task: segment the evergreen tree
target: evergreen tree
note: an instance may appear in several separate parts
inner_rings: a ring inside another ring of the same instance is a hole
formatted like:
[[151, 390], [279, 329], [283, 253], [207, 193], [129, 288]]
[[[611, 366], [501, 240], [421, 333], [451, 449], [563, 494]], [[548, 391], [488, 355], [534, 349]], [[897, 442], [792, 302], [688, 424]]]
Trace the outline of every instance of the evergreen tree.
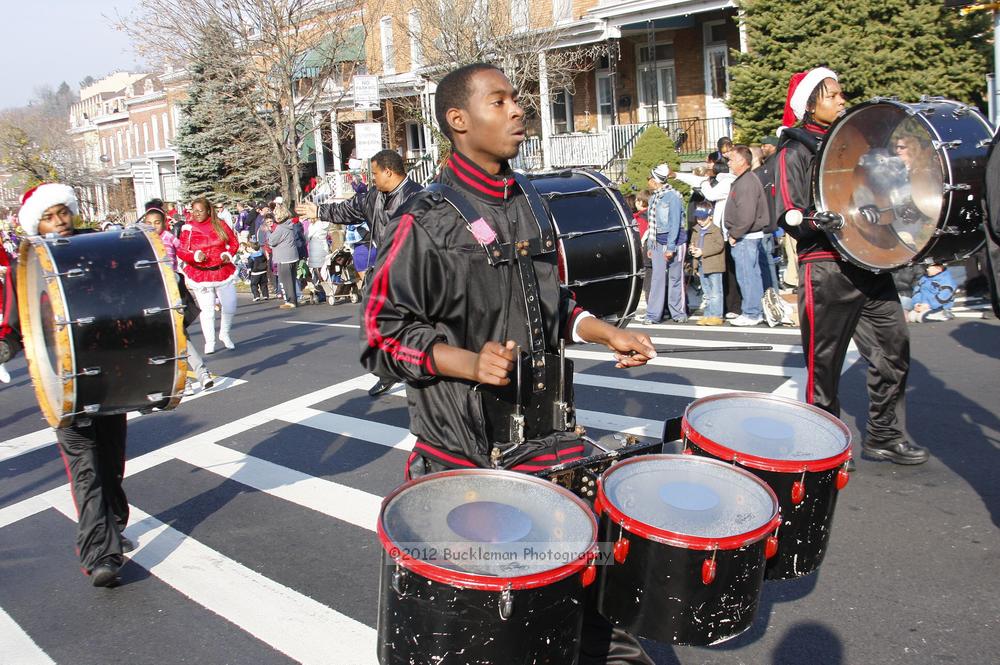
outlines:
[[[668, 163], [673, 171], [679, 170], [680, 160], [672, 140], [661, 127], [654, 125], [649, 125], [638, 138], [634, 147], [632, 156], [627, 163], [626, 172], [626, 181], [621, 191], [626, 194], [633, 194], [647, 188], [651, 170], [659, 164]], [[671, 184], [685, 195], [689, 188], [679, 181]]]
[[216, 201], [229, 203], [263, 197], [273, 190], [278, 176], [269, 166], [270, 157], [264, 137], [254, 118], [241, 105], [234, 103], [227, 81], [232, 75], [230, 70], [222, 70], [219, 62], [219, 69], [211, 65], [195, 64], [190, 69], [192, 79], [188, 91], [188, 99], [182, 104], [183, 116], [175, 143], [181, 158], [178, 166], [182, 180], [184, 195], [189, 198], [205, 195]]
[[837, 72], [849, 103], [857, 103], [878, 96], [914, 101], [925, 95], [946, 97], [969, 103], [981, 103], [984, 95], [990, 45], [984, 37], [990, 20], [984, 15], [960, 17], [957, 11], [945, 8], [940, 0], [802, 0], [794, 3], [783, 0], [746, 0], [740, 3], [744, 11], [750, 53], [737, 57], [738, 63], [733, 67], [729, 101], [741, 141], [756, 141], [773, 132], [780, 124], [790, 76], [794, 72], [825, 65]]

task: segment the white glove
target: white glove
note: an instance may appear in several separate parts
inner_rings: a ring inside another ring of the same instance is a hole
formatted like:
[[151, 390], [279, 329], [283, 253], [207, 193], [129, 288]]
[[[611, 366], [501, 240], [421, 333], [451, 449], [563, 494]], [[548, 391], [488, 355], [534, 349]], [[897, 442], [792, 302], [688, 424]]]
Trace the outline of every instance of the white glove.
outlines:
[[221, 252], [220, 258], [223, 263], [233, 263], [233, 259], [232, 255], [228, 252]]

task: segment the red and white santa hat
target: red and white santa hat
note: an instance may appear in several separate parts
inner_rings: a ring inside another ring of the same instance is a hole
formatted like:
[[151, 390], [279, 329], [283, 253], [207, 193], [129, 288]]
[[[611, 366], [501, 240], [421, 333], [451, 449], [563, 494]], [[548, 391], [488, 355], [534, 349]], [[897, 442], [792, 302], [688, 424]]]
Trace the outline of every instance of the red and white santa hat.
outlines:
[[74, 190], [68, 185], [57, 183], [44, 183], [26, 191], [21, 198], [21, 206], [18, 212], [18, 221], [26, 233], [30, 235], [37, 235], [39, 222], [43, 213], [50, 207], [61, 204], [66, 205], [74, 215], [79, 213], [78, 201]]
[[828, 78], [838, 80], [837, 73], [825, 67], [818, 67], [804, 72], [796, 72], [791, 76], [782, 123], [782, 129], [794, 126], [796, 122], [804, 117], [808, 100], [813, 91], [819, 86], [822, 81]]

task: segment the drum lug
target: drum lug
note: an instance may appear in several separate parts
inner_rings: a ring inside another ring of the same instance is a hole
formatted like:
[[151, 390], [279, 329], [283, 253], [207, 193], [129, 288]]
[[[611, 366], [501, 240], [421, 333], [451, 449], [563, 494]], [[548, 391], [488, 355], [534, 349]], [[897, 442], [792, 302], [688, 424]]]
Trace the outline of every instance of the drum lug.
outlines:
[[94, 323], [96, 318], [92, 316], [90, 317], [83, 317], [76, 319], [69, 320], [59, 317], [55, 318], [55, 325], [62, 327], [69, 325], [86, 325]]
[[946, 226], [935, 230], [932, 235], [936, 237], [947, 235], [960, 235], [962, 230], [957, 227], [951, 226]]
[[955, 184], [945, 183], [942, 188], [944, 192], [959, 191], [969, 191], [972, 187], [967, 183], [963, 183]]
[[836, 481], [836, 488], [841, 491], [848, 483], [850, 475], [845, 465], [840, 468], [837, 474]]
[[939, 150], [943, 148], [948, 150], [955, 149], [961, 146], [963, 142], [961, 139], [954, 139], [956, 140], [946, 141], [933, 140], [931, 143], [935, 150]]
[[499, 616], [503, 621], [507, 621], [513, 614], [513, 599], [510, 584], [501, 593], [499, 599]]
[[184, 393], [172, 394], [165, 394], [162, 392], [154, 392], [146, 395], [146, 399], [151, 402], [158, 402], [167, 399], [180, 398], [184, 396]]
[[394, 592], [400, 597], [405, 597], [408, 593], [407, 577], [406, 572], [397, 564], [392, 574], [391, 582], [391, 586]]
[[791, 500], [794, 505], [800, 504], [803, 500], [805, 496], [805, 488], [803, 480], [800, 480], [793, 483], [791, 490]]
[[777, 554], [778, 548], [778, 539], [776, 535], [772, 535], [767, 537], [765, 547], [765, 558], [770, 559]]
[[703, 584], [707, 586], [711, 584], [715, 579], [717, 570], [716, 557], [716, 551], [713, 551], [711, 559], [706, 559], [703, 561], [701, 575]]
[[98, 376], [101, 372], [101, 367], [89, 367], [78, 373], [64, 373], [62, 376], [62, 380], [66, 382], [80, 376]]
[[49, 280], [59, 277], [75, 278], [84, 276], [87, 271], [80, 268], [75, 268], [62, 272], [45, 272], [45, 278]]
[[976, 145], [977, 149], [981, 149], [989, 147], [992, 144], [993, 140], [992, 138], [987, 138], [979, 141]]
[[168, 362], [176, 360], [186, 359], [189, 357], [185, 354], [171, 357], [157, 356], [148, 358], [148, 364], [153, 365], [162, 365]]
[[83, 410], [66, 414], [64, 415], [68, 416], [74, 416], [81, 415], [90, 416], [97, 415], [100, 409], [100, 404], [93, 404], [89, 405], [84, 405]]
[[624, 563], [628, 555], [630, 547], [630, 541], [622, 535], [615, 543], [613, 547], [613, 553], [615, 561], [620, 564]]

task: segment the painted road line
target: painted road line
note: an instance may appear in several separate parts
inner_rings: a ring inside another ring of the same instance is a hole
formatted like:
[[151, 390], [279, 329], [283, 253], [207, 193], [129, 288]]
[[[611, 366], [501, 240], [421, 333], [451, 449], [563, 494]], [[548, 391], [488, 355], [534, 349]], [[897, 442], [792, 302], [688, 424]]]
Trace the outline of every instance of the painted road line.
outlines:
[[411, 450], [416, 438], [406, 429], [382, 423], [376, 421], [337, 414], [310, 408], [299, 408], [285, 413], [277, 414], [276, 418], [291, 423], [302, 425], [364, 441], [402, 450]]
[[2, 645], [3, 657], [3, 662], [20, 665], [55, 665], [55, 661], [51, 659], [9, 615], [6, 611], [0, 608], [0, 645]]

